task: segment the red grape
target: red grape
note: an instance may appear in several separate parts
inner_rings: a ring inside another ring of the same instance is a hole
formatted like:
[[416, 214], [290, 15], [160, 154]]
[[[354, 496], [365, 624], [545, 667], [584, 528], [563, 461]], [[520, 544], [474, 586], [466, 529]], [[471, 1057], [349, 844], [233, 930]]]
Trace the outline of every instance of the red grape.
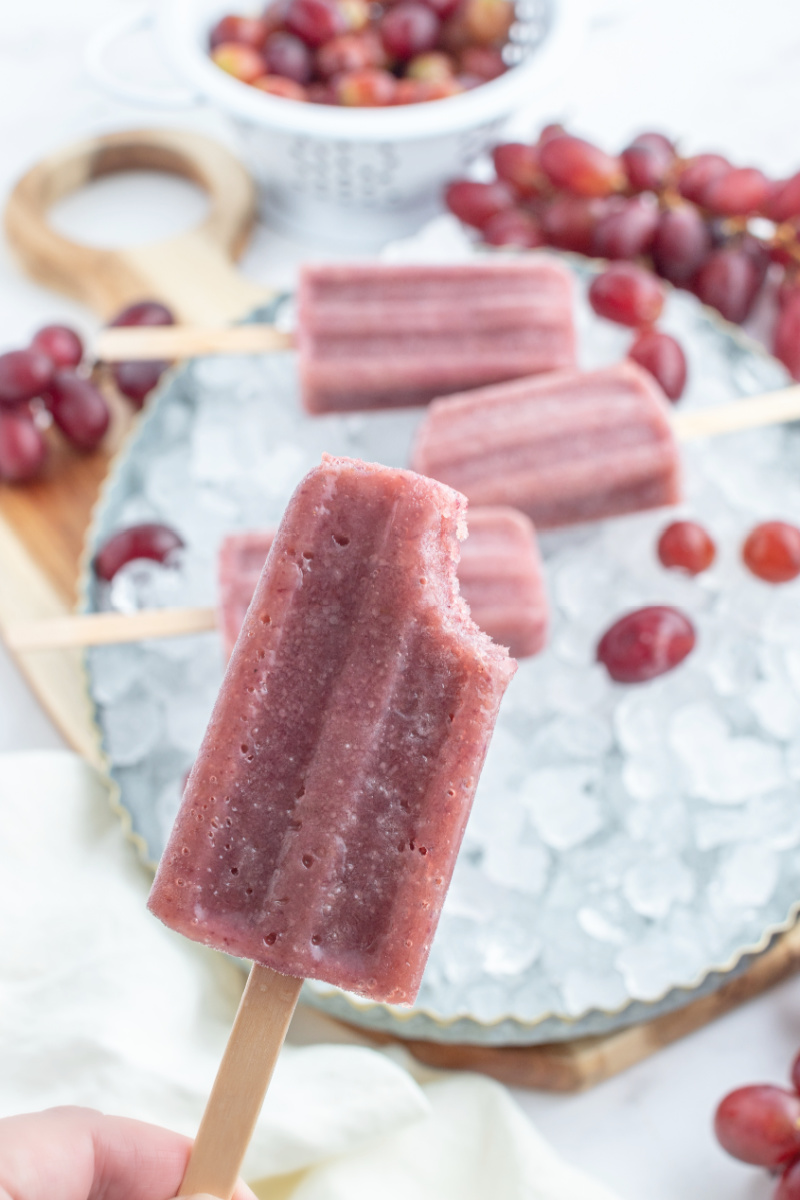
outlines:
[[366, 68], [360, 71], [353, 71], [340, 76], [334, 82], [335, 94], [339, 103], [346, 106], [375, 107], [387, 106], [393, 102], [397, 83], [395, 77], [387, 71], [379, 68]]
[[307, 99], [311, 102], [319, 104], [334, 105], [338, 103], [334, 89], [330, 82], [311, 82], [306, 89]]
[[701, 267], [693, 283], [694, 290], [701, 301], [717, 309], [727, 320], [738, 324], [743, 322], [749, 314], [761, 284], [759, 269], [749, 252], [732, 244], [713, 251]]
[[673, 669], [682, 662], [694, 647], [696, 639], [694, 628], [686, 616], [677, 609], [666, 606], [651, 606], [629, 613], [610, 627], [600, 640], [597, 649], [597, 660], [605, 666], [612, 679], [624, 683], [636, 683], [648, 681]]
[[442, 22], [452, 16], [461, 3], [461, 0], [423, 0], [434, 12]]
[[800, 379], [800, 291], [795, 290], [782, 301], [775, 328], [773, 345], [774, 353], [784, 364], [795, 379]]
[[12, 407], [26, 402], [38, 396], [47, 385], [52, 377], [54, 366], [51, 358], [36, 348], [14, 350], [0, 355], [0, 407]]
[[156, 523], [145, 523], [126, 528], [111, 536], [98, 551], [93, 562], [94, 572], [100, 580], [110, 582], [118, 571], [128, 563], [136, 559], [146, 558], [163, 563], [178, 549], [185, 544], [176, 532], [167, 526]]
[[669, 525], [660, 536], [657, 550], [659, 559], [666, 568], [680, 570], [692, 576], [702, 573], [711, 566], [716, 556], [715, 544], [706, 530], [698, 523], [691, 521], [676, 521]]
[[570, 135], [562, 134], [550, 138], [539, 147], [539, 159], [541, 168], [554, 185], [581, 196], [606, 196], [620, 189], [623, 179], [620, 161], [585, 140]]
[[359, 32], [340, 35], [320, 47], [316, 55], [316, 67], [327, 80], [344, 73], [361, 70], [371, 67], [382, 67], [386, 65], [386, 56], [381, 40], [373, 29]]
[[522, 195], [536, 195], [539, 190], [542, 178], [539, 169], [537, 151], [535, 147], [522, 143], [506, 143], [494, 147], [493, 160], [497, 176], [513, 186]]
[[755, 168], [733, 168], [716, 176], [700, 191], [700, 202], [714, 213], [725, 216], [749, 215], [758, 212], [765, 204], [770, 194], [770, 183], [764, 174]]
[[621, 324], [634, 327], [648, 326], [658, 319], [663, 307], [664, 297], [662, 286], [649, 272], [633, 263], [614, 263], [593, 280], [589, 289], [589, 300], [596, 314]]
[[800, 576], [800, 528], [782, 521], [769, 521], [756, 526], [749, 534], [743, 546], [742, 557], [749, 570], [759, 578], [774, 585], [789, 582]]
[[800, 1200], [800, 1160], [795, 1160], [784, 1172], [773, 1195], [773, 1200]]
[[480, 82], [487, 82], [499, 77], [508, 69], [500, 50], [497, 47], [474, 45], [465, 47], [460, 56], [460, 66], [463, 74], [474, 77]]
[[482, 229], [490, 219], [503, 210], [512, 208], [516, 202], [513, 190], [504, 181], [498, 181], [487, 183], [465, 180], [458, 180], [447, 186], [445, 193], [445, 203], [452, 213], [466, 224]]
[[78, 448], [87, 451], [94, 450], [102, 440], [109, 426], [110, 414], [106, 401], [99, 389], [88, 379], [83, 378], [71, 370], [64, 369], [56, 373], [47, 393], [46, 402], [56, 424], [72, 444]]
[[211, 59], [219, 68], [241, 82], [250, 84], [265, 73], [265, 66], [262, 54], [253, 48], [243, 43], [229, 42], [222, 42], [211, 51]]
[[497, 213], [486, 222], [482, 230], [484, 241], [492, 245], [514, 245], [526, 248], [535, 248], [544, 244], [545, 240], [539, 223], [533, 215], [521, 209], [513, 208]]
[[286, 28], [311, 47], [319, 47], [333, 38], [348, 31], [349, 23], [342, 7], [334, 0], [289, 0], [284, 17]]
[[47, 455], [47, 447], [41, 432], [34, 423], [29, 411], [23, 407], [12, 411], [0, 410], [0, 479], [12, 483], [25, 481], [34, 477], [43, 465]]
[[671, 336], [658, 330], [642, 330], [628, 352], [628, 357], [640, 365], [654, 377], [668, 398], [673, 402], [679, 399], [684, 390], [687, 374], [686, 358], [680, 344]]
[[713, 179], [731, 169], [731, 164], [721, 154], [699, 154], [688, 160], [682, 167], [677, 184], [678, 190], [683, 197], [697, 203], [702, 203], [702, 193]]
[[53, 324], [44, 327], [35, 334], [31, 342], [31, 348], [45, 354], [56, 367], [75, 367], [80, 363], [83, 356], [83, 344], [79, 334], [69, 327], [57, 324]]
[[540, 132], [537, 144], [540, 147], [553, 138], [564, 135], [566, 131], [565, 127], [559, 123], [550, 123], [544, 127]]
[[449, 79], [431, 80], [425, 80], [410, 78], [403, 78], [396, 80], [391, 104], [396, 105], [412, 104], [441, 99], [460, 93], [464, 88], [460, 80], [450, 77]]
[[593, 236], [593, 252], [596, 256], [612, 259], [633, 259], [645, 253], [650, 245], [659, 222], [659, 211], [656, 203], [651, 203], [649, 197], [636, 197], [609, 203], [614, 206], [598, 220]]
[[450, 56], [440, 51], [430, 51], [415, 56], [406, 67], [405, 78], [436, 83], [453, 80], [455, 72], [455, 62]]
[[437, 42], [440, 26], [439, 20], [431, 8], [416, 0], [403, 0], [398, 4], [389, 10], [382, 19], [379, 28], [384, 48], [391, 57], [403, 61], [433, 49]]
[[[120, 392], [133, 401], [135, 407], [140, 409], [149, 392], [155, 387], [162, 373], [168, 366], [169, 362], [158, 360], [149, 360], [113, 364], [111, 373]], [[174, 317], [170, 310], [159, 302], [146, 300], [132, 304], [120, 312], [109, 324], [114, 327], [141, 326], [161, 326], [174, 324]]]
[[772, 220], [778, 222], [784, 222], [789, 220], [793, 217], [800, 216], [800, 171], [789, 179], [774, 186], [773, 191], [764, 208], [765, 215]]
[[[302, 85], [293, 80], [281, 75], [263, 75], [252, 84], [255, 88], [265, 93], [277, 96], [281, 98], [301, 102], [307, 100], [307, 91]], [[148, 387], [147, 391], [152, 390]]]
[[711, 239], [706, 223], [698, 210], [692, 204], [686, 203], [662, 212], [654, 235], [651, 253], [655, 267], [660, 275], [677, 286], [687, 286], [711, 251]]
[[621, 157], [631, 188], [636, 191], [656, 190], [663, 186], [676, 160], [675, 149], [671, 142], [662, 135], [653, 133], [646, 133], [638, 136], [622, 153]]
[[457, 14], [461, 19], [468, 38], [481, 45], [491, 45], [504, 41], [515, 18], [515, 10], [511, 0], [463, 0]]
[[227, 15], [221, 19], [214, 25], [209, 34], [209, 42], [212, 49], [224, 43], [240, 43], [259, 50], [263, 47], [268, 31], [267, 24], [263, 19], [232, 15]]
[[796, 1158], [800, 1152], [800, 1099], [795, 1093], [770, 1085], [752, 1085], [734, 1090], [723, 1098], [717, 1109], [714, 1120], [715, 1135], [722, 1147], [735, 1158], [748, 1163], [769, 1168], [779, 1167]]
[[607, 210], [609, 202], [601, 199], [580, 197], [567, 194], [556, 197], [545, 206], [541, 214], [542, 227], [548, 243], [560, 249], [588, 255], [592, 253], [595, 230], [599, 221]]
[[267, 75], [279, 75], [302, 85], [309, 81], [313, 72], [313, 61], [308, 47], [301, 39], [290, 33], [278, 31], [268, 37], [263, 51]]
[[157, 385], [161, 376], [170, 364], [166, 361], [158, 360], [142, 360], [114, 364], [111, 368], [111, 373], [118, 390], [131, 401], [136, 411], [142, 407], [147, 396]]

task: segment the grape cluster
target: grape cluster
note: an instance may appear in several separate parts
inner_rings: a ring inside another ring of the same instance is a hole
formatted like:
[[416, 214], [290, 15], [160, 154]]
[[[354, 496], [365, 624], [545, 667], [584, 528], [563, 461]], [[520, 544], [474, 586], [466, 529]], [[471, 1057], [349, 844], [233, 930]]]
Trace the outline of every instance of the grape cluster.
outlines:
[[792, 1090], [765, 1084], [747, 1086], [735, 1090], [724, 1097], [717, 1109], [714, 1120], [715, 1135], [722, 1147], [735, 1158], [750, 1164], [764, 1167], [780, 1175], [773, 1200], [800, 1200], [800, 1052], [795, 1058], [791, 1068]]
[[348, 107], [379, 107], [445, 99], [501, 76], [508, 68], [501, 53], [515, 15], [512, 0], [384, 0], [377, 4], [362, 0], [273, 0], [261, 17], [226, 15], [210, 30], [210, 58], [223, 71], [261, 91], [287, 99]]
[[[48, 458], [48, 442], [44, 432], [51, 427], [57, 428], [69, 444], [81, 452], [92, 452], [102, 443], [110, 422], [110, 413], [106, 399], [83, 364], [84, 348], [80, 336], [68, 326], [53, 324], [38, 330], [28, 347], [0, 354], [0, 481], [16, 484], [39, 476]], [[168, 363], [159, 362], [116, 363], [110, 370], [118, 389], [138, 409]], [[128, 307], [113, 321], [113, 325], [150, 325], [171, 324], [174, 318], [164, 306], [148, 301]]]
[[[768, 275], [777, 282], [778, 309], [772, 349], [796, 379], [800, 377], [800, 172], [784, 181], [771, 181], [757, 168], [734, 166], [718, 153], [683, 158], [664, 134], [641, 133], [616, 157], [555, 125], [546, 126], [535, 144], [509, 143], [494, 148], [495, 181], [457, 180], [446, 189], [445, 203], [461, 221], [479, 230], [485, 243], [532, 248], [545, 245], [614, 261], [595, 283], [594, 308], [603, 315], [637, 328], [650, 328], [663, 301], [655, 275], [692, 292], [732, 322], [743, 323], [751, 313]], [[632, 356], [652, 370], [640, 355], [661, 356], [670, 364], [653, 371], [661, 382], [679, 372], [675, 348], [650, 340]]]

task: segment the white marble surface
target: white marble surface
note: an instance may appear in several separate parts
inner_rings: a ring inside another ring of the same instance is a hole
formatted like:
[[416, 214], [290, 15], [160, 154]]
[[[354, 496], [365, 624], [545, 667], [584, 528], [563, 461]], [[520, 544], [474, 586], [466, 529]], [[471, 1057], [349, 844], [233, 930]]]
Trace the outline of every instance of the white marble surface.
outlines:
[[[612, 149], [641, 128], [658, 128], [679, 137], [687, 150], [715, 149], [779, 175], [800, 167], [797, 114], [800, 109], [800, 11], [795, 0], [728, 1], [708, 0], [589, 0], [585, 5], [589, 27], [585, 52], [543, 110], [520, 117], [516, 126], [523, 132], [545, 119], [561, 119]], [[733, 1163], [717, 1149], [709, 1129], [715, 1102], [732, 1086], [757, 1080], [783, 1081], [800, 1040], [800, 978], [785, 985], [583, 1096], [566, 1097], [516, 1092], [526, 1111], [563, 1155], [615, 1188], [624, 1200], [763, 1200], [774, 1188], [764, 1173]], [[134, 7], [128, 0], [35, 0], [14, 6], [7, 0], [0, 21], [0, 190], [3, 197], [19, 173], [43, 154], [76, 136], [154, 122], [200, 129], [230, 140], [225, 121], [210, 111], [152, 113], [108, 101], [88, 82], [81, 64], [81, 50], [94, 26]], [[187, 186], [154, 178], [107, 182], [62, 207], [58, 220], [66, 231], [109, 244], [167, 235], [197, 216], [203, 201]], [[88, 332], [97, 325], [90, 312], [29, 282], [0, 245], [0, 349], [23, 343], [38, 325], [51, 320], [68, 320]], [[0, 647], [0, 750], [59, 746], [60, 739]], [[262, 228], [257, 231], [241, 267], [255, 279], [286, 285], [304, 249]], [[157, 80], [161, 73], [142, 43], [120, 53], [120, 67]], [[309, 1020], [305, 1033], [316, 1037], [320, 1026]]]

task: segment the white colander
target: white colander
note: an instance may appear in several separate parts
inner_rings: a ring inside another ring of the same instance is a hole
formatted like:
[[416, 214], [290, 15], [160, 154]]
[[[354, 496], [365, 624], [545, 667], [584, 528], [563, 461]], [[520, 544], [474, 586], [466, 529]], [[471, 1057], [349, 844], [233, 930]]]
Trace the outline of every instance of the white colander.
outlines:
[[[428, 103], [381, 109], [348, 109], [296, 102], [259, 92], [222, 72], [208, 59], [208, 30], [223, 13], [231, 10], [230, 0], [161, 0], [155, 8], [140, 10], [98, 32], [87, 47], [87, 67], [98, 85], [127, 101], [172, 108], [209, 102], [227, 114], [238, 129], [250, 168], [259, 184], [267, 218], [292, 232], [329, 241], [375, 244], [414, 230], [440, 207], [443, 184], [459, 175], [498, 135], [505, 120], [517, 109], [545, 101], [547, 91], [562, 74], [583, 29], [577, 0], [518, 0], [507, 55], [512, 67], [502, 77], [461, 95]], [[151, 26], [160, 50], [181, 85], [164, 91], [146, 90], [110, 71], [106, 54], [115, 40], [145, 26]]]

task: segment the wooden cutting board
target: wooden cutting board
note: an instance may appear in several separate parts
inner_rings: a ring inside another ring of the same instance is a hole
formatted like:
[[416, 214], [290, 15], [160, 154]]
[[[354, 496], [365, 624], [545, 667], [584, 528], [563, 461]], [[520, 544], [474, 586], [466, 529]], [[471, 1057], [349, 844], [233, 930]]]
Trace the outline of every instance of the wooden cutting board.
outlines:
[[[187, 131], [125, 131], [72, 145], [40, 162], [19, 181], [8, 200], [4, 226], [11, 246], [32, 278], [85, 303], [105, 320], [137, 299], [155, 299], [167, 304], [181, 321], [213, 325], [233, 321], [269, 299], [270, 293], [237, 272], [233, 264], [245, 245], [255, 219], [255, 188], [241, 164], [215, 142]], [[86, 529], [110, 464], [136, 420], [127, 404], [109, 391], [114, 420], [105, 448], [92, 456], [79, 455], [54, 437], [50, 462], [44, 478], [22, 488], [0, 484], [0, 629], [17, 620], [61, 615], [75, 606]], [[685, 1035], [800, 969], [800, 928], [795, 927], [740, 975], [709, 996], [694, 1001], [676, 1012], [609, 1035], [541, 1046], [496, 1048], [417, 1041], [403, 1043], [421, 1060], [436, 1067], [478, 1069], [508, 1083], [562, 1091], [578, 1090], [597, 1083]], [[210, 211], [199, 227], [171, 240], [125, 250], [108, 250], [79, 245], [59, 235], [47, 222], [48, 209], [62, 196], [105, 174], [132, 169], [174, 172], [198, 184], [208, 192]], [[103, 768], [79, 651], [19, 653], [18, 663], [43, 705], [70, 745]]]

